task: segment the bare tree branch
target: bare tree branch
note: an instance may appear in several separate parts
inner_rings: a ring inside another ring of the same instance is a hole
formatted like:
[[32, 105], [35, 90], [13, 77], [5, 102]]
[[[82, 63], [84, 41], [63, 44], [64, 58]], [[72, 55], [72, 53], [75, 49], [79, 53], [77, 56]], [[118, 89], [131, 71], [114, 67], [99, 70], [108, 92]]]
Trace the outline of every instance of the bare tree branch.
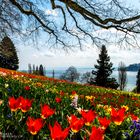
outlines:
[[53, 33], [54, 31], [47, 26], [46, 25], [37, 14], [32, 11], [32, 6], [30, 6], [30, 10], [26, 10], [22, 8], [22, 7], [18, 2], [17, 4], [16, 0], [10, 0], [10, 2], [14, 5], [24, 14], [29, 15], [27, 16], [33, 15], [31, 16], [35, 17], [36, 20], [45, 28], [46, 28], [48, 33]]
[[67, 0], [67, 2], [63, 0], [59, 0], [64, 3], [69, 7], [75, 11], [79, 13], [83, 16], [91, 21], [94, 20], [92, 21], [96, 20], [100, 23], [105, 25], [106, 24], [110, 23], [108, 22], [115, 24], [121, 24], [127, 22], [136, 21], [134, 20], [140, 19], [140, 15], [138, 15], [131, 17], [118, 20], [113, 18], [109, 18], [102, 20], [104, 19], [102, 19], [97, 15], [92, 13], [80, 6], [75, 2], [70, 0], [70, 1]]
[[[118, 0], [102, 0], [98, 1], [88, 0], [17, 0], [0, 0], [0, 30], [5, 33], [12, 32], [18, 32], [20, 35], [24, 29], [25, 34], [29, 35], [33, 34], [37, 32], [41, 32], [45, 31], [47, 36], [46, 37], [51, 46], [62, 46], [62, 48], [68, 47], [68, 48], [76, 46], [82, 48], [83, 42], [90, 39], [92, 43], [97, 45], [97, 42], [104, 41], [109, 40], [101, 37], [96, 33], [100, 30], [104, 29], [105, 31], [113, 29], [122, 33], [121, 38], [119, 37], [118, 41], [126, 41], [127, 44], [131, 44], [129, 38], [137, 42], [137, 38], [140, 31], [140, 12], [133, 7], [133, 9], [126, 5], [122, 6], [124, 4]], [[49, 10], [53, 12], [58, 12], [57, 18], [52, 14], [47, 15], [44, 10]], [[28, 21], [29, 26], [27, 28], [25, 25], [27, 22], [27, 18], [29, 22]], [[135, 44], [138, 45], [138, 43]]]

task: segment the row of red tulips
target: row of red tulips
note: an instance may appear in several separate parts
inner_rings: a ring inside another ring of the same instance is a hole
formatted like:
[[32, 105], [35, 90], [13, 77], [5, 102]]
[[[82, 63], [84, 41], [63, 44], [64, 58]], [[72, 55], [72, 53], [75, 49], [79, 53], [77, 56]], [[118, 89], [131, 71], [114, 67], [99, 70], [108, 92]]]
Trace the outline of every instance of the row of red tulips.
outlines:
[[[86, 130], [89, 135], [89, 139], [92, 140], [103, 140], [104, 138], [104, 134], [106, 129], [110, 124], [112, 122], [116, 124], [117, 125], [121, 125], [122, 122], [128, 117], [127, 108], [126, 106], [125, 106], [118, 110], [114, 108], [111, 108], [110, 113], [110, 118], [104, 117], [99, 117], [97, 113], [95, 111], [91, 110], [86, 111], [81, 109], [79, 112], [80, 113], [82, 117], [80, 118], [79, 118], [73, 114], [71, 116], [67, 116], [67, 119], [70, 125], [66, 128], [63, 131], [61, 126], [56, 120], [53, 127], [49, 123], [49, 127], [51, 138], [54, 140], [59, 140], [57, 139], [64, 140], [68, 135], [70, 130], [70, 128], [72, 132], [76, 133], [80, 131], [84, 125], [89, 126], [93, 123], [96, 118], [101, 126], [97, 127], [93, 125], [92, 128], [91, 132], [90, 132], [87, 130]], [[50, 105], [43, 104], [45, 105], [41, 105], [41, 112], [40, 116], [42, 117], [36, 119], [33, 117], [29, 116], [26, 122], [27, 128], [29, 132], [33, 135], [36, 135], [45, 124], [44, 118], [45, 119], [46, 119], [54, 114], [55, 114], [55, 109], [52, 109], [48, 106]], [[19, 108], [23, 113], [25, 113], [31, 109], [33, 100], [23, 98], [21, 95], [19, 98], [15, 99], [14, 97], [10, 97], [9, 100], [9, 106], [12, 112], [16, 112]], [[134, 120], [138, 120], [138, 117], [134, 115], [130, 115], [130, 117]]]

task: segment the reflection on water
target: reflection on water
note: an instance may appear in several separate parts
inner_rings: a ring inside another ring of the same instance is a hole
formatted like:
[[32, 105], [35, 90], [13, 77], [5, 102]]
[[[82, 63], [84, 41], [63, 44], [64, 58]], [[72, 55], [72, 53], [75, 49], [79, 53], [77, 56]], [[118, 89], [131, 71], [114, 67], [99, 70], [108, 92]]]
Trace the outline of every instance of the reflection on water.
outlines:
[[[136, 83], [136, 78], [137, 72], [129, 72], [131, 71], [127, 72], [127, 85], [125, 90], [130, 91], [135, 87]], [[59, 78], [62, 73], [64, 73], [67, 68], [62, 68], [64, 69], [54, 69], [55, 73], [55, 78]], [[94, 69], [92, 68], [77, 68], [77, 70], [81, 75], [86, 72], [90, 72]], [[52, 77], [52, 73], [53, 69], [49, 69], [51, 70], [46, 70], [46, 76], [51, 77]], [[116, 78], [117, 81], [118, 79], [118, 71], [114, 71], [112, 74], [112, 77]]]

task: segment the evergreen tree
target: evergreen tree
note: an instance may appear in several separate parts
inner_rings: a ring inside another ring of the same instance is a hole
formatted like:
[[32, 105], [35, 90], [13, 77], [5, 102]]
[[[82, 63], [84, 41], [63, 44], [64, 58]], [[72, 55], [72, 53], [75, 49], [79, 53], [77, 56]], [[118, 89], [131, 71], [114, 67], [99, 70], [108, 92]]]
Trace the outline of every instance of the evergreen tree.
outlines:
[[19, 66], [19, 62], [17, 54], [16, 49], [11, 39], [7, 36], [5, 36], [2, 40], [0, 44], [0, 59], [1, 57], [0, 62], [0, 67], [6, 68], [8, 69], [17, 70]]
[[36, 68], [36, 69], [34, 74], [39, 75], [39, 69], [37, 65]]
[[140, 68], [137, 74], [136, 89], [136, 90], [139, 94], [140, 92]]
[[28, 64], [28, 73], [31, 74], [32, 74], [32, 69], [31, 64]]
[[52, 78], [56, 77], [55, 76], [55, 71], [53, 69], [52, 74]]
[[45, 69], [42, 64], [39, 66], [39, 75], [45, 76]]
[[107, 53], [107, 51], [105, 45], [102, 45], [100, 54], [99, 55], [99, 59], [97, 61], [98, 65], [95, 65], [96, 72], [94, 69], [92, 72], [92, 73], [95, 77], [91, 79], [90, 84], [94, 84], [98, 86], [107, 87], [117, 89], [118, 87], [118, 83], [117, 83], [115, 78], [111, 78], [110, 76], [112, 73], [114, 69], [113, 67], [112, 69], [113, 63], [110, 62], [110, 58]]
[[36, 70], [35, 65], [34, 63], [33, 66], [32, 73], [35, 74]]

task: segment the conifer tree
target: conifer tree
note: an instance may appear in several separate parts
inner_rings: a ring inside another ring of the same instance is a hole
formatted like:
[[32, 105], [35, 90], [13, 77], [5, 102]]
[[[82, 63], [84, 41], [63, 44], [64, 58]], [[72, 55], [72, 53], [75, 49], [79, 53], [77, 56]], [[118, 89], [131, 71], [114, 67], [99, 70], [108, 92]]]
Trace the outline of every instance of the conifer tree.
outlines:
[[55, 76], [55, 71], [53, 69], [52, 74], [52, 78], [56, 77]]
[[45, 76], [45, 69], [42, 64], [39, 66], [39, 75]]
[[35, 64], [33, 64], [32, 72], [34, 75], [36, 71]]
[[0, 44], [0, 59], [1, 57], [0, 62], [0, 67], [6, 68], [8, 69], [17, 70], [19, 67], [19, 62], [17, 54], [16, 49], [11, 39], [7, 36], [5, 36], [2, 40]]
[[36, 68], [36, 69], [34, 74], [39, 75], [39, 69], [37, 65]]
[[112, 69], [113, 63], [110, 62], [110, 58], [107, 53], [107, 51], [105, 45], [102, 45], [101, 50], [99, 55], [99, 59], [97, 61], [98, 64], [95, 65], [96, 72], [94, 69], [92, 72], [92, 73], [94, 76], [95, 77], [91, 79], [90, 84], [93, 84], [99, 86], [112, 88], [117, 89], [118, 87], [118, 83], [117, 83], [115, 78], [111, 78], [110, 76], [112, 73], [114, 69], [113, 67]]
[[140, 68], [137, 74], [136, 89], [136, 90], [139, 94], [140, 92]]
[[31, 74], [32, 74], [32, 69], [31, 64], [28, 64], [28, 73]]

